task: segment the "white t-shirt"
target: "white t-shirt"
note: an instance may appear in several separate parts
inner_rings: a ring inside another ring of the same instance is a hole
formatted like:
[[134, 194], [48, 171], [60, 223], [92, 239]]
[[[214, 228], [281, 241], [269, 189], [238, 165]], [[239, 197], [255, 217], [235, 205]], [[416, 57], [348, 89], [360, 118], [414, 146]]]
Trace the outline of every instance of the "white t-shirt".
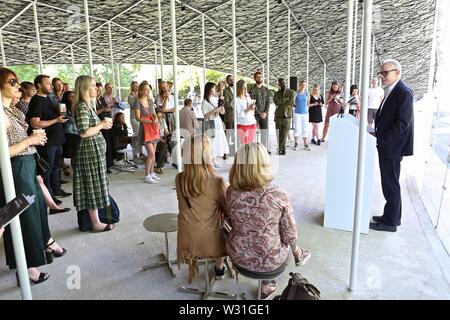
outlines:
[[384, 97], [384, 92], [382, 88], [378, 87], [374, 88], [369, 88], [368, 95], [368, 108], [377, 110], [379, 108], [382, 101]]
[[[217, 106], [217, 104], [215, 100], [210, 98], [211, 102], [206, 101], [208, 100], [203, 100], [202, 103], [202, 109], [203, 115], [204, 115], [209, 112], [210, 112], [216, 108]], [[214, 120], [215, 116], [210, 116], [209, 118], [210, 120]]]
[[237, 97], [236, 100], [237, 120], [237, 124], [244, 125], [252, 125], [256, 123], [256, 120], [254, 114], [254, 110], [253, 110], [246, 112], [245, 111], [248, 107], [248, 106], [251, 102], [251, 100], [248, 96], [244, 99]]

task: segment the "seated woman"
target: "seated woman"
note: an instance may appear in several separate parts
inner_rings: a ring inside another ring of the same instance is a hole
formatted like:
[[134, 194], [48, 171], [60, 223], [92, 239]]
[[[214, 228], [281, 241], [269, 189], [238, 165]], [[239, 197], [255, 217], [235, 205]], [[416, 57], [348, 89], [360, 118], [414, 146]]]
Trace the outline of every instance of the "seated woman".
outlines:
[[197, 135], [185, 140], [183, 146], [183, 157], [184, 171], [176, 176], [176, 188], [179, 210], [177, 244], [177, 257], [178, 265], [186, 262], [189, 266], [188, 282], [191, 283], [193, 278], [197, 275], [198, 270], [195, 258], [203, 258], [216, 259], [215, 270], [217, 279], [223, 277], [225, 270], [222, 258], [226, 256], [225, 243], [222, 227], [223, 218], [226, 213], [226, 205], [225, 194], [226, 186], [223, 178], [215, 174], [212, 164], [211, 153], [211, 145], [209, 139], [204, 135]]
[[[279, 187], [272, 184], [272, 180], [270, 159], [265, 147], [259, 143], [250, 143], [239, 147], [229, 175], [230, 186], [227, 190], [226, 196], [228, 207], [228, 216], [232, 225], [232, 229], [227, 239], [227, 252], [233, 264], [242, 269], [258, 273], [272, 273], [283, 270], [286, 266], [290, 245], [297, 265], [303, 265], [310, 257], [310, 252], [296, 247], [297, 231], [293, 209], [286, 192]], [[275, 293], [277, 287], [275, 282], [263, 281], [261, 298], [267, 299]]]
[[[127, 125], [125, 121], [125, 114], [121, 112], [117, 112], [114, 117], [112, 130], [112, 134], [114, 142], [115, 150], [121, 150], [127, 148], [128, 144], [132, 144], [132, 138], [128, 134], [128, 129]], [[123, 160], [123, 154], [115, 153], [114, 158], [117, 160]]]

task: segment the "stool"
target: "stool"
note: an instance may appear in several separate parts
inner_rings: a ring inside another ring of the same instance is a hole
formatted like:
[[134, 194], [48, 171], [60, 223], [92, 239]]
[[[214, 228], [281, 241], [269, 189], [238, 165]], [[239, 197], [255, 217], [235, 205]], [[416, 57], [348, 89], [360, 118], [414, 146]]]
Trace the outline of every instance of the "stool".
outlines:
[[165, 237], [165, 253], [162, 253], [163, 261], [157, 262], [143, 267], [143, 272], [158, 266], [167, 265], [173, 277], [177, 277], [171, 265], [172, 264], [177, 264], [176, 260], [170, 261], [168, 237], [168, 232], [173, 232], [177, 231], [178, 227], [178, 214], [170, 213], [163, 213], [148, 217], [143, 223], [145, 229], [150, 232], [157, 232], [164, 233]]
[[[208, 267], [209, 267], [209, 261], [213, 261], [212, 262], [214, 266], [215, 260], [211, 259], [195, 259], [199, 265], [202, 264], [205, 266], [205, 288], [204, 290], [194, 287], [189, 287], [183, 286], [176, 289], [181, 292], [191, 293], [201, 295], [204, 300], [209, 296], [212, 296], [220, 298], [236, 298], [236, 294], [225, 293], [227, 292], [212, 291], [212, 288], [216, 280], [215, 274], [210, 280], [209, 275], [210, 271]], [[229, 274], [233, 277], [232, 270], [228, 263], [227, 258], [225, 258], [224, 263]], [[212, 271], [214, 272], [214, 267]]]
[[[236, 278], [236, 284], [238, 284], [238, 274], [240, 274], [248, 278], [258, 280], [258, 286], [257, 299], [255, 300], [261, 300], [261, 296], [262, 282], [264, 280], [273, 280], [278, 278], [285, 270], [287, 266], [286, 264], [283, 265], [279, 268], [271, 272], [254, 272], [243, 268], [238, 266], [238, 265], [233, 264], [233, 267], [236, 273], [237, 273]], [[238, 287], [237, 290], [238, 292]]]
[[134, 168], [137, 168], [137, 165], [136, 165], [131, 161], [128, 159], [128, 152], [132, 150], [127, 147], [126, 149], [122, 149], [116, 150], [116, 153], [125, 155], [124, 156], [123, 161], [121, 166], [116, 166], [113, 168], [121, 172], [135, 172]]

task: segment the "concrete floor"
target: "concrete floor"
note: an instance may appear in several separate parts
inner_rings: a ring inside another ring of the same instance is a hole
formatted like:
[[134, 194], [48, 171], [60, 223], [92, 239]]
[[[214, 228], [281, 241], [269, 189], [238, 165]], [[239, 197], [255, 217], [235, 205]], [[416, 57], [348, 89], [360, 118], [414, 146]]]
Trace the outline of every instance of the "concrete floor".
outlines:
[[[272, 155], [274, 167], [278, 167], [274, 182], [287, 190], [294, 207], [298, 228], [300, 245], [311, 250], [312, 258], [305, 266], [296, 268], [291, 260], [287, 271], [302, 272], [307, 279], [321, 290], [323, 299], [450, 299], [448, 256], [439, 251], [439, 244], [429, 242], [434, 230], [427, 225], [428, 219], [416, 214], [416, 197], [411, 201], [404, 172], [402, 178], [403, 206], [403, 222], [397, 233], [371, 231], [368, 235], [362, 235], [357, 289], [350, 293], [348, 289], [352, 233], [322, 228], [324, 202], [327, 142], [319, 147], [313, 145], [311, 152], [288, 150], [288, 155], [282, 158]], [[178, 212], [174, 188], [175, 169], [167, 167], [159, 185], [144, 184], [142, 168], [135, 173], [110, 174], [110, 189], [121, 210], [121, 221], [113, 232], [95, 234], [78, 232], [75, 211], [48, 217], [53, 235], [61, 245], [68, 249], [69, 254], [40, 269], [51, 273], [51, 277], [47, 282], [32, 287], [33, 299], [198, 299], [195, 295], [177, 292], [177, 288], [187, 282], [187, 266], [182, 266], [173, 279], [165, 267], [142, 272], [142, 266], [158, 260], [157, 256], [164, 248], [164, 235], [146, 232], [142, 225], [143, 220], [151, 215], [164, 212]], [[9, 271], [5, 265], [4, 252], [0, 249], [0, 299], [21, 299], [13, 271]], [[378, 164], [376, 162], [372, 215], [380, 215], [384, 204], [379, 179]], [[241, 290], [246, 292], [248, 298], [254, 298], [257, 285], [256, 281], [240, 277], [239, 285]], [[235, 282], [231, 278], [216, 282], [216, 288], [230, 292], [235, 291]], [[175, 259], [176, 245], [176, 233], [169, 235], [171, 255]], [[80, 271], [80, 288], [73, 289], [73, 273]], [[285, 286], [289, 277], [287, 272], [279, 280], [279, 295]], [[218, 171], [222, 176], [227, 177], [231, 161]], [[72, 197], [64, 201], [64, 206], [72, 206]], [[202, 285], [203, 273], [195, 283]], [[71, 184], [66, 184], [63, 189], [71, 191]]]

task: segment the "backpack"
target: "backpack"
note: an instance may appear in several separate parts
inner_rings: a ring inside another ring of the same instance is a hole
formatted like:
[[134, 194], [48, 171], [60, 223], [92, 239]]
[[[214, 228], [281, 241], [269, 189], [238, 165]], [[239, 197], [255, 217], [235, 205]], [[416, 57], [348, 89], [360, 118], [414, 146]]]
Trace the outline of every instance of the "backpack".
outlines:
[[[109, 194], [110, 205], [105, 208], [98, 209], [98, 213], [100, 222], [107, 224], [114, 224], [119, 222], [120, 218], [120, 211], [116, 203], [113, 198]], [[81, 232], [90, 231], [92, 227], [88, 211], [86, 209], [77, 212], [78, 227]]]
[[299, 273], [290, 272], [289, 274], [291, 277], [287, 286], [283, 291], [282, 294], [274, 298], [274, 300], [320, 300], [320, 291], [305, 278]]

